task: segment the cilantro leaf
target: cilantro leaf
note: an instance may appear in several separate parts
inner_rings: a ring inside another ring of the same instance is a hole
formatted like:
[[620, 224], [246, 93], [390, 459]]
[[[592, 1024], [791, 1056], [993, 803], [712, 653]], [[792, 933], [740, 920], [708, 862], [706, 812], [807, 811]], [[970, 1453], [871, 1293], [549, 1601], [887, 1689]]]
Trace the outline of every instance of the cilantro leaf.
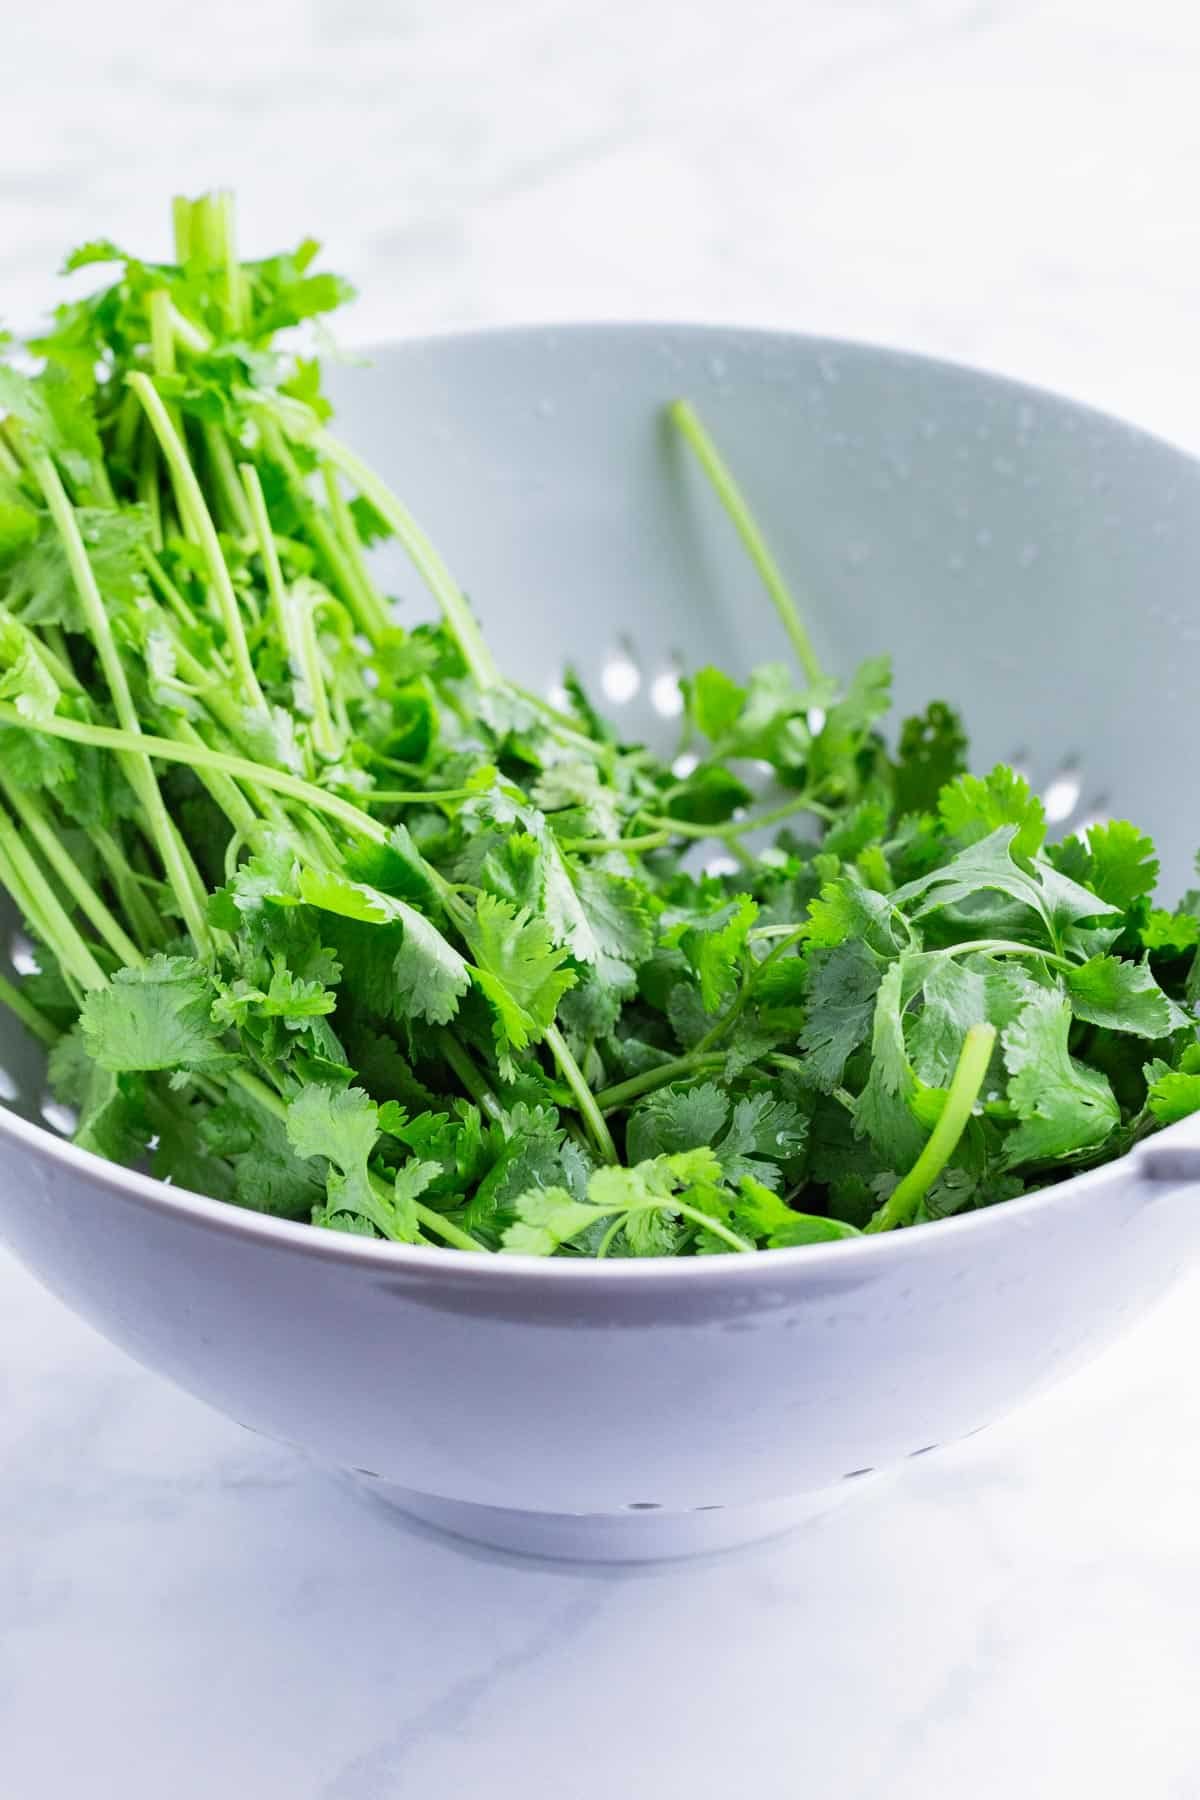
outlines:
[[1002, 1035], [1003, 1055], [1009, 1074], [1008, 1097], [1020, 1122], [1004, 1142], [1005, 1167], [1057, 1159], [1100, 1145], [1118, 1126], [1121, 1114], [1108, 1082], [1102, 1075], [1071, 1057], [1068, 1050], [1071, 1010], [1065, 998], [1049, 989], [1032, 999]]
[[87, 994], [81, 1012], [82, 1039], [88, 1053], [100, 1067], [113, 1072], [161, 1070], [212, 1072], [232, 1067], [236, 1057], [223, 1046], [221, 1031], [212, 1018], [214, 996], [207, 975], [195, 959], [157, 954], [143, 966], [119, 970], [109, 985]]

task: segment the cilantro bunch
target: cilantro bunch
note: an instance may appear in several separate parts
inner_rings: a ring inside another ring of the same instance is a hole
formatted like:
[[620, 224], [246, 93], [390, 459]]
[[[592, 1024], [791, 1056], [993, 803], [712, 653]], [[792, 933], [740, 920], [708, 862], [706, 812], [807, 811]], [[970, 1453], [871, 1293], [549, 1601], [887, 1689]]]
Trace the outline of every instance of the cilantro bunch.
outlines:
[[[85, 1148], [242, 1207], [399, 1243], [591, 1257], [748, 1252], [900, 1227], [995, 1202], [1124, 1153], [1145, 1134], [1200, 1107], [1200, 893], [1170, 911], [1156, 904], [1154, 846], [1125, 822], [1050, 845], [1040, 802], [1011, 770], [971, 776], [959, 717], [938, 701], [885, 742], [890, 668], [878, 657], [839, 683], [822, 672], [786, 584], [715, 446], [686, 402], [671, 412], [761, 575], [795, 654], [740, 681], [707, 667], [684, 681], [684, 743], [671, 761], [622, 740], [569, 672], [561, 710], [501, 674], [455, 581], [404, 505], [333, 431], [318, 364], [294, 336], [347, 298], [346, 284], [314, 268], [317, 245], [252, 263], [238, 259], [227, 196], [175, 202], [175, 260], [154, 265], [103, 242], [77, 251], [66, 267], [112, 266], [111, 285], [59, 307], [49, 331], [0, 368], [0, 878], [36, 946], [37, 972], [0, 985], [0, 997], [48, 1048], [50, 1079]], [[394, 536], [438, 607], [435, 620], [405, 628], [371, 570], [370, 545]]]

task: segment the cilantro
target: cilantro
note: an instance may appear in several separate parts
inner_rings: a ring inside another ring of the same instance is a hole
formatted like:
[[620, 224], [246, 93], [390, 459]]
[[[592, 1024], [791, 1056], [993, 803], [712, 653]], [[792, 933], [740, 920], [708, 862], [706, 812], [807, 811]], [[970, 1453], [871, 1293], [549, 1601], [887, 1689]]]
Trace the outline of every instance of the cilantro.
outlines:
[[[462, 591], [403, 504], [335, 431], [312, 326], [351, 295], [313, 242], [239, 263], [227, 195], [177, 202], [172, 261], [146, 262], [99, 236], [67, 259], [108, 285], [61, 306], [20, 367], [0, 340], [0, 878], [23, 921], [38, 967], [0, 986], [0, 997], [49, 1052], [50, 1089], [77, 1113], [80, 1146], [233, 1204], [330, 1230], [418, 1246], [581, 1257], [695, 1256], [800, 1247], [917, 1224], [1008, 1199], [1200, 1110], [1200, 894], [1160, 901], [1156, 846], [1124, 820], [1049, 844], [1043, 802], [1013, 769], [972, 772], [960, 715], [939, 699], [889, 733], [890, 661], [873, 656], [838, 680], [827, 671], [731, 471], [686, 401], [668, 414], [745, 547], [792, 654], [741, 675], [707, 665], [682, 676], [682, 741], [666, 755], [627, 741], [568, 670], [558, 706], [502, 676]], [[388, 537], [404, 550], [438, 617], [399, 628], [366, 551]]]

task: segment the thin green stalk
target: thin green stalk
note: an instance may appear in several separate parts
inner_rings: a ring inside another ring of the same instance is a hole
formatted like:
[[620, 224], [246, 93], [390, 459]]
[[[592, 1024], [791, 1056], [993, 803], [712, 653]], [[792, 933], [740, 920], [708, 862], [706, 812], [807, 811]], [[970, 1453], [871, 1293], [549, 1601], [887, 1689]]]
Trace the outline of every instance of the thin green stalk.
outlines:
[[192, 226], [193, 204], [189, 199], [183, 196], [175, 196], [172, 201], [172, 219], [176, 261], [182, 267], [190, 261], [193, 253], [192, 238]]
[[386, 605], [370, 574], [353, 516], [335, 470], [326, 465], [321, 472], [333, 525], [353, 575], [353, 580], [361, 614], [373, 620], [373, 629], [369, 634], [373, 641], [389, 628], [390, 620]]
[[381, 844], [388, 842], [389, 830], [346, 801], [282, 771], [237, 756], [157, 736], [124, 731], [57, 716], [30, 721], [9, 704], [0, 704], [0, 724], [36, 731], [124, 754], [134, 750], [161, 760], [223, 772], [237, 780], [259, 785], [336, 819], [351, 832]]
[[785, 629], [801, 667], [810, 683], [817, 684], [822, 678], [822, 670], [794, 599], [738, 485], [692, 406], [684, 400], [677, 400], [668, 409], [668, 417], [689, 444], [749, 554]]
[[362, 459], [322, 428], [313, 434], [310, 443], [355, 485], [386, 521], [439, 604], [464, 657], [470, 675], [482, 690], [499, 686], [502, 678], [464, 596], [435, 549], [411, 515], [389, 488]]
[[208, 420], [201, 429], [215, 490], [224, 509], [226, 526], [244, 537], [252, 537], [254, 528], [244, 492], [238, 480], [237, 469], [227, 438], [218, 425]]
[[837, 815], [833, 809], [805, 795], [801, 795], [764, 813], [719, 824], [701, 824], [643, 812], [640, 816], [657, 831], [667, 831], [673, 834], [696, 839], [719, 839], [733, 844], [736, 839], [759, 830], [767, 829], [801, 813], [808, 813], [825, 820], [833, 820]]
[[[679, 1199], [673, 1198], [664, 1204], [667, 1209], [676, 1212], [724, 1242], [737, 1252], [755, 1254], [755, 1247], [718, 1221]], [[631, 1215], [642, 1212], [662, 1210], [661, 1206], [649, 1204], [620, 1209], [596, 1250], [597, 1261], [605, 1258], [622, 1227], [626, 1225]], [[600, 1217], [602, 1212], [597, 1208]]]
[[142, 955], [104, 901], [82, 874], [77, 862], [60, 840], [39, 802], [0, 775], [0, 791], [68, 894], [104, 941], [121, 961], [135, 965], [143, 961]]
[[239, 468], [252, 525], [252, 532], [263, 566], [269, 600], [275, 619], [277, 631], [287, 650], [289, 663], [295, 675], [299, 675], [300, 651], [291, 638], [291, 617], [287, 604], [287, 591], [278, 555], [278, 550], [258, 472], [252, 464], [244, 461]]
[[217, 603], [236, 679], [246, 701], [255, 710], [266, 710], [266, 703], [251, 661], [237, 598], [204, 497], [183, 441], [173, 425], [165, 405], [149, 377], [140, 372], [132, 372], [126, 377], [136, 392], [153, 429], [169, 471], [185, 525], [203, 553]]
[[721, 1067], [725, 1061], [724, 1055], [699, 1054], [692, 1052], [657, 1066], [603, 1090], [595, 1096], [596, 1105], [605, 1113], [621, 1110], [640, 1097], [680, 1079], [708, 1070]]
[[434, 1034], [439, 1050], [459, 1079], [468, 1094], [485, 1113], [496, 1122], [504, 1120], [504, 1109], [467, 1052], [446, 1028], [439, 1028]]
[[165, 539], [161, 497], [158, 480], [157, 454], [153, 436], [148, 427], [142, 438], [139, 451], [137, 483], [138, 500], [148, 511], [150, 523], [150, 542], [154, 552], [162, 551]]
[[559, 840], [561, 849], [571, 854], [640, 854], [666, 847], [671, 841], [672, 833], [666, 829], [623, 838], [596, 839], [580, 838], [568, 838]]
[[343, 746], [332, 718], [315, 627], [315, 609], [308, 586], [298, 582], [285, 597], [285, 607], [291, 618], [290, 639], [295, 642], [300, 665], [293, 671], [301, 683], [310, 714], [312, 744], [319, 757], [326, 761], [336, 761], [341, 754]]
[[[225, 814], [234, 830], [251, 841], [257, 836], [260, 821], [254, 809], [244, 797], [232, 778], [226, 774], [195, 763], [195, 772], [221, 811]], [[189, 720], [181, 716], [174, 721], [175, 734], [179, 741], [193, 749], [206, 751], [208, 747]]]
[[150, 334], [151, 361], [156, 375], [167, 376], [174, 374], [176, 366], [175, 351], [175, 336], [169, 295], [165, 289], [157, 289], [148, 296], [147, 306]]
[[572, 1094], [596, 1151], [606, 1163], [615, 1164], [619, 1162], [617, 1151], [605, 1119], [575, 1059], [557, 1027], [552, 1025], [545, 1031], [545, 1039]]
[[277, 421], [265, 414], [260, 421], [260, 430], [265, 450], [284, 472], [294, 502], [300, 511], [308, 531], [314, 539], [332, 586], [342, 598], [356, 625], [373, 645], [391, 625], [386, 611], [379, 605], [373, 587], [365, 593], [357, 579], [355, 568], [343, 547], [334, 523], [314, 500]]
[[968, 1029], [940, 1116], [915, 1163], [863, 1229], [871, 1234], [910, 1224], [919, 1205], [953, 1153], [972, 1114], [988, 1069], [996, 1035], [995, 1026], [980, 1023]]
[[31, 906], [28, 920], [67, 972], [85, 989], [106, 985], [107, 977], [63, 907], [55, 892], [6, 813], [0, 807], [0, 843], [11, 874], [16, 874], [18, 891], [26, 897]]
[[52, 1047], [58, 1040], [60, 1034], [57, 1029], [28, 999], [17, 986], [0, 975], [0, 1002], [12, 1012], [31, 1034], [48, 1047]]
[[138, 875], [133, 869], [118, 842], [105, 827], [92, 826], [89, 835], [107, 873], [109, 881], [123, 908], [128, 922], [143, 947], [157, 947], [167, 940], [162, 918], [154, 909]]
[[141, 739], [140, 723], [124, 669], [73, 508], [51, 459], [40, 453], [32, 459], [32, 468], [62, 541], [78, 598], [123, 730], [115, 735], [121, 738], [125, 771], [146, 813], [149, 828], [185, 922], [200, 955], [211, 955], [211, 940], [202, 904], [197, 898], [198, 873], [172, 824]]
[[1055, 967], [1069, 973], [1078, 968], [1079, 964], [1059, 954], [1036, 946], [998, 938], [967, 941], [946, 947], [944, 954], [953, 957], [969, 954], [999, 954], [1038, 958]]
[[411, 805], [450, 803], [478, 798], [481, 790], [471, 787], [462, 787], [455, 789], [405, 790], [372, 790], [363, 796], [365, 804]]

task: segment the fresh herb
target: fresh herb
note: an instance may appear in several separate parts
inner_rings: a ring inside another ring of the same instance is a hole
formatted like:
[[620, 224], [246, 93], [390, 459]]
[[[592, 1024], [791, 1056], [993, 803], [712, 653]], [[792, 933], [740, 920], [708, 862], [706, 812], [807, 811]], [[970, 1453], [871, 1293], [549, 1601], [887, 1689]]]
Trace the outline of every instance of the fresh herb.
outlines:
[[[346, 284], [315, 269], [316, 244], [254, 263], [237, 260], [227, 196], [175, 204], [175, 258], [156, 265], [97, 241], [69, 258], [68, 269], [113, 267], [112, 284], [62, 306], [32, 349], [39, 372], [0, 367], [0, 878], [37, 946], [38, 971], [0, 992], [23, 1025], [50, 1048], [50, 1078], [85, 1147], [244, 1207], [406, 1244], [606, 1258], [753, 1252], [902, 1227], [1000, 1201], [1125, 1152], [1147, 1133], [1200, 1109], [1200, 894], [1156, 906], [1154, 845], [1122, 821], [1050, 846], [1041, 803], [1013, 770], [969, 774], [960, 717], [939, 700], [885, 741], [890, 668], [876, 657], [839, 683], [822, 669], [801, 614], [731, 472], [690, 404], [669, 413], [751, 556], [795, 655], [740, 679], [703, 667], [684, 680], [686, 766], [623, 742], [571, 673], [559, 711], [501, 674], [462, 593], [416, 521], [332, 428], [317, 361], [276, 339], [342, 303]], [[438, 606], [434, 621], [405, 626], [373, 575], [369, 546], [394, 536]]]

